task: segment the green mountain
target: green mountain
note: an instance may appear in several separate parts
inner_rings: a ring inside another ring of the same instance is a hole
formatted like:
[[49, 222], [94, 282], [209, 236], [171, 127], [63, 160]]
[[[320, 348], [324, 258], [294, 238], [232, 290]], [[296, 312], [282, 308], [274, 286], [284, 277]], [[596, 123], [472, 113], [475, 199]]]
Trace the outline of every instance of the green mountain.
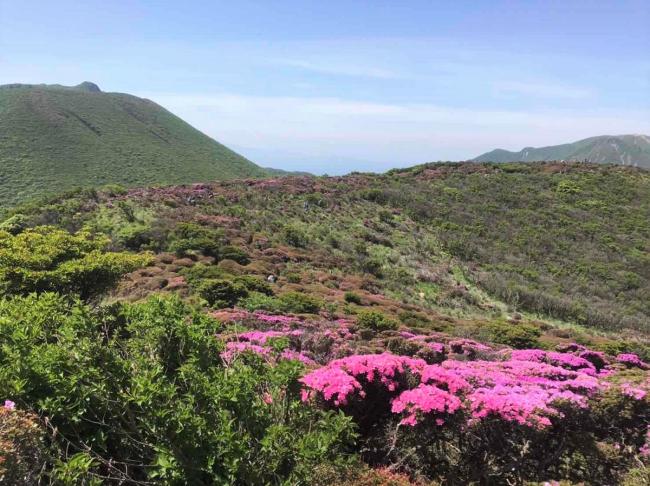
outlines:
[[93, 83], [85, 82], [75, 87], [66, 87], [58, 85], [28, 85], [16, 84], [0, 86], [0, 206], [7, 206], [49, 193], [60, 192], [78, 186], [96, 186], [113, 183], [129, 186], [159, 184], [186, 183], [209, 180], [265, 176], [266, 172], [248, 160], [207, 136], [152, 101], [121, 93], [104, 93]]
[[609, 163], [634, 166], [639, 167], [650, 168], [650, 137], [646, 135], [623, 135], [615, 136], [603, 135], [589, 138], [572, 143], [538, 148], [527, 147], [518, 152], [513, 152], [501, 149], [497, 149], [478, 156], [473, 161], [481, 162], [549, 161], [553, 160], [586, 161], [596, 163]]

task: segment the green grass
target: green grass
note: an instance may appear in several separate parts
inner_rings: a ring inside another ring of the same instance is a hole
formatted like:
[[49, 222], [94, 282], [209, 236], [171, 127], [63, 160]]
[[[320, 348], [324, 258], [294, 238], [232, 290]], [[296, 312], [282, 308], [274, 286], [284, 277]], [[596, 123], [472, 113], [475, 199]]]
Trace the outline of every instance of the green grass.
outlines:
[[62, 192], [80, 186], [98, 186], [111, 183], [133, 186], [186, 183], [222, 179], [264, 176], [266, 171], [205, 135], [155, 103], [126, 94], [94, 92], [87, 89], [40, 85], [36, 86], [0, 87], [0, 206], [6, 207], [45, 195]]

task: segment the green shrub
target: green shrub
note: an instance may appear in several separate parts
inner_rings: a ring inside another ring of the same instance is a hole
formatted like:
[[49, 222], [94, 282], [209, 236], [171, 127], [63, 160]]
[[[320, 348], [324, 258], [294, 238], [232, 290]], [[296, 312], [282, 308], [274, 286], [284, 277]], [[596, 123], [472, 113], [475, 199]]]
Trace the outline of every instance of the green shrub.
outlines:
[[188, 267], [181, 268], [180, 272], [191, 286], [198, 287], [202, 280], [215, 279], [223, 279], [229, 277], [229, 274], [217, 265], [209, 265], [198, 263]]
[[296, 225], [288, 225], [284, 227], [283, 234], [284, 241], [288, 244], [295, 247], [299, 248], [303, 248], [307, 247], [309, 243], [309, 239], [306, 233], [303, 228]]
[[362, 310], [357, 315], [357, 325], [362, 328], [377, 331], [393, 330], [398, 328], [397, 322], [385, 316], [382, 312], [371, 310]]
[[345, 292], [344, 297], [345, 302], [349, 303], [353, 303], [359, 305], [363, 304], [362, 303], [361, 297], [357, 294], [351, 291], [347, 291], [349, 292]]
[[266, 282], [260, 278], [249, 275], [245, 275], [243, 276], [238, 276], [233, 279], [234, 282], [243, 286], [250, 292], [258, 292], [271, 297], [274, 293], [272, 287]]
[[[43, 471], [56, 484], [135, 484], [148, 481], [164, 484], [311, 484], [314, 467], [321, 463], [346, 465], [349, 461], [346, 453], [354, 438], [350, 419], [341, 414], [319, 411], [302, 403], [299, 394], [303, 365], [296, 361], [283, 361], [273, 368], [254, 356], [236, 361], [228, 367], [221, 366], [222, 343], [214, 336], [222, 328], [216, 320], [190, 309], [178, 299], [152, 298], [143, 303], [95, 309], [53, 294], [43, 294], [0, 301], [0, 349], [0, 383], [4, 396], [48, 419], [47, 439], [61, 461], [48, 461]], [[44, 465], [37, 460], [26, 465], [32, 469]], [[271, 402], [262, 400], [263, 393], [273, 398]]]
[[206, 255], [211, 256], [218, 257], [223, 235], [222, 231], [192, 223], [179, 223], [170, 234], [168, 238], [168, 249], [180, 255], [184, 255], [191, 251], [199, 251]]
[[279, 299], [257, 292], [252, 292], [246, 297], [239, 301], [239, 306], [251, 312], [259, 310], [274, 313], [279, 313], [283, 312], [283, 305]]
[[317, 314], [323, 306], [323, 302], [319, 299], [299, 292], [289, 292], [282, 295], [278, 298], [280, 302], [282, 310], [285, 312], [296, 313], [300, 313]]
[[0, 223], [0, 231], [5, 231], [13, 235], [16, 235], [21, 232], [28, 227], [28, 222], [27, 217], [22, 214], [15, 214], [7, 219]]
[[219, 279], [209, 279], [201, 282], [198, 287], [198, 294], [208, 302], [210, 306], [217, 308], [230, 307], [236, 305], [238, 301], [248, 295], [248, 291], [244, 285], [227, 280]]
[[109, 243], [108, 237], [82, 232], [73, 235], [65, 231], [51, 227], [36, 227], [15, 235], [5, 232], [0, 232], [0, 288], [4, 293], [24, 295], [33, 292], [54, 291], [64, 293], [75, 293], [85, 300], [97, 297], [115, 285], [123, 275], [151, 262], [150, 256], [105, 251]]
[[507, 345], [517, 349], [536, 348], [540, 346], [538, 339], [543, 333], [538, 327], [522, 323], [512, 323], [497, 321], [488, 324], [481, 328], [480, 332], [481, 336], [485, 340], [495, 343]]
[[242, 265], [248, 265], [250, 262], [250, 258], [248, 254], [242, 249], [234, 246], [227, 245], [220, 248], [218, 256], [219, 260], [226, 260], [224, 259], [232, 260]]

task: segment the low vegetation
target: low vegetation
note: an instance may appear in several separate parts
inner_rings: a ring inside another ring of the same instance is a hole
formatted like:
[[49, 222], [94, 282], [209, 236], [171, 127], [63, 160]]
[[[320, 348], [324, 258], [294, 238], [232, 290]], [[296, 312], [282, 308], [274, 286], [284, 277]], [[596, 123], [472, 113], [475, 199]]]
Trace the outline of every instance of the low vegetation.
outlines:
[[0, 413], [0, 475], [11, 484], [234, 484], [397, 485], [476, 484], [645, 484], [650, 478], [649, 284], [648, 263], [650, 178], [645, 172], [627, 168], [574, 164], [425, 165], [381, 176], [357, 174], [341, 178], [295, 178], [144, 189], [83, 191], [16, 209], [3, 220], [0, 233], [0, 383], [6, 402]]

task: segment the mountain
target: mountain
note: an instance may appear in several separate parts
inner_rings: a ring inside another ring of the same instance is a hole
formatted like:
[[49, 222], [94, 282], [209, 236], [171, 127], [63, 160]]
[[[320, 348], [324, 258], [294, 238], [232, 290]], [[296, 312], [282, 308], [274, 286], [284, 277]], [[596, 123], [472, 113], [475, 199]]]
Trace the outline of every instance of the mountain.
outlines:
[[575, 142], [560, 145], [537, 148], [527, 147], [518, 152], [513, 152], [501, 149], [497, 149], [478, 156], [473, 160], [477, 162], [504, 162], [527, 161], [545, 161], [558, 160], [585, 161], [597, 163], [612, 163], [646, 168], [650, 168], [650, 136], [644, 135], [620, 135], [616, 136], [604, 135], [589, 138]]
[[11, 84], [0, 86], [0, 206], [8, 206], [38, 196], [67, 190], [79, 186], [96, 186], [113, 183], [129, 186], [196, 182], [200, 181], [265, 176], [266, 171], [207, 136], [152, 101], [121, 93], [103, 93], [95, 83], [85, 82], [77, 86]]

